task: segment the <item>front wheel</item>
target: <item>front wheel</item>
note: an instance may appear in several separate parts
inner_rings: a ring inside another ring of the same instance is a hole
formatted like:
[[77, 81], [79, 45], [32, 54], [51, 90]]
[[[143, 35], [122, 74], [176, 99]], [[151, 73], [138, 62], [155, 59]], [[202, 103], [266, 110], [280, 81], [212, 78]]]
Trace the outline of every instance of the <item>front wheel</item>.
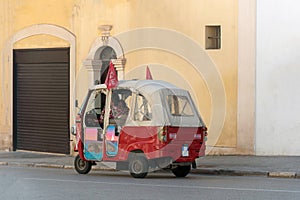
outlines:
[[177, 177], [184, 177], [188, 175], [191, 169], [191, 166], [189, 165], [187, 166], [179, 166], [173, 169], [172, 170], [173, 174]]
[[78, 154], [75, 158], [74, 162], [75, 170], [80, 174], [86, 174], [90, 172], [92, 165], [93, 164], [89, 161], [85, 161], [81, 159], [79, 155]]
[[129, 170], [132, 177], [137, 178], [143, 178], [147, 176], [148, 171], [149, 167], [148, 160], [143, 155], [135, 154], [136, 155], [132, 155], [129, 162]]

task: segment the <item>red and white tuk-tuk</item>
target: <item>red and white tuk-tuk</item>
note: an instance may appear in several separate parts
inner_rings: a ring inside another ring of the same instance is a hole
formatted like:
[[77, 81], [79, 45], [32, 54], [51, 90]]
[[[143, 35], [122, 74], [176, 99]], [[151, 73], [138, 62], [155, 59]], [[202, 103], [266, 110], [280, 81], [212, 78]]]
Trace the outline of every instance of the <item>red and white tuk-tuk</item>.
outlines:
[[136, 178], [144, 178], [149, 171], [160, 169], [171, 169], [174, 174], [178, 177], [184, 177], [191, 171], [191, 166], [196, 167], [195, 159], [205, 155], [205, 143], [207, 135], [207, 129], [199, 114], [193, 101], [188, 91], [179, 88], [167, 82], [154, 80], [132, 80], [128, 81], [120, 81], [118, 86], [112, 90], [108, 90], [104, 84], [96, 85], [89, 89], [88, 95], [81, 108], [76, 118], [76, 129], [72, 132], [76, 135], [77, 143], [75, 149], [79, 153], [76, 157], [74, 163], [76, 171], [81, 174], [85, 174], [89, 172], [92, 166], [101, 161], [110, 162], [116, 162], [116, 169], [120, 170], [124, 169], [129, 171], [132, 176]]

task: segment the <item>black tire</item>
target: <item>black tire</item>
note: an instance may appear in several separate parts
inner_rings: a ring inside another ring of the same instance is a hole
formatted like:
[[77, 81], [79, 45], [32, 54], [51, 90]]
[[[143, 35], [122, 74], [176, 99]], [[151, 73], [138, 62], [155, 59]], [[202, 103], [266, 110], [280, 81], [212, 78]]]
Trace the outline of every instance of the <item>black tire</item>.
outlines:
[[144, 156], [137, 153], [133, 153], [130, 157], [129, 164], [129, 170], [132, 177], [137, 178], [143, 178], [147, 176], [149, 168], [148, 160]]
[[80, 174], [85, 174], [89, 173], [92, 167], [92, 163], [89, 161], [85, 161], [81, 159], [79, 155], [78, 154], [75, 158], [74, 162], [75, 170]]
[[173, 174], [177, 177], [184, 177], [188, 175], [191, 169], [191, 166], [189, 165], [187, 166], [179, 166], [173, 169], [172, 170]]

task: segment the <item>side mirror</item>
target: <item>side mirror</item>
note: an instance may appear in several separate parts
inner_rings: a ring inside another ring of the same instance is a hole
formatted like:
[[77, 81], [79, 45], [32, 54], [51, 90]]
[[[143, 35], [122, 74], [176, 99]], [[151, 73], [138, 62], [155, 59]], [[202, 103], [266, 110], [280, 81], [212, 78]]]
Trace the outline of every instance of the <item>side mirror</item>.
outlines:
[[73, 125], [71, 128], [71, 134], [75, 136], [76, 136], [76, 125]]

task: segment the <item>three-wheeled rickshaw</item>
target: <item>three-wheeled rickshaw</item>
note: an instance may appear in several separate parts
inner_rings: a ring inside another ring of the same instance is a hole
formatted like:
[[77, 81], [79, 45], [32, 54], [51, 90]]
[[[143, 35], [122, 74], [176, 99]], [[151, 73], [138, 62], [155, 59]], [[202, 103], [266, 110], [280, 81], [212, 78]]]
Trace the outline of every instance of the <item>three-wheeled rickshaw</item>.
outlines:
[[105, 84], [96, 85], [90, 88], [87, 96], [76, 118], [76, 126], [72, 132], [76, 135], [76, 145], [75, 149], [78, 153], [75, 159], [74, 163], [76, 171], [81, 174], [87, 174], [97, 162], [116, 162], [116, 170], [128, 170], [133, 177], [138, 178], [144, 178], [149, 171], [160, 169], [170, 169], [174, 173], [176, 177], [185, 177], [190, 171], [192, 167], [196, 167], [195, 159], [205, 155], [205, 143], [207, 135], [207, 129], [188, 91], [179, 88], [167, 82], [154, 80], [131, 80], [127, 81], [120, 81], [117, 87], [109, 91]]

